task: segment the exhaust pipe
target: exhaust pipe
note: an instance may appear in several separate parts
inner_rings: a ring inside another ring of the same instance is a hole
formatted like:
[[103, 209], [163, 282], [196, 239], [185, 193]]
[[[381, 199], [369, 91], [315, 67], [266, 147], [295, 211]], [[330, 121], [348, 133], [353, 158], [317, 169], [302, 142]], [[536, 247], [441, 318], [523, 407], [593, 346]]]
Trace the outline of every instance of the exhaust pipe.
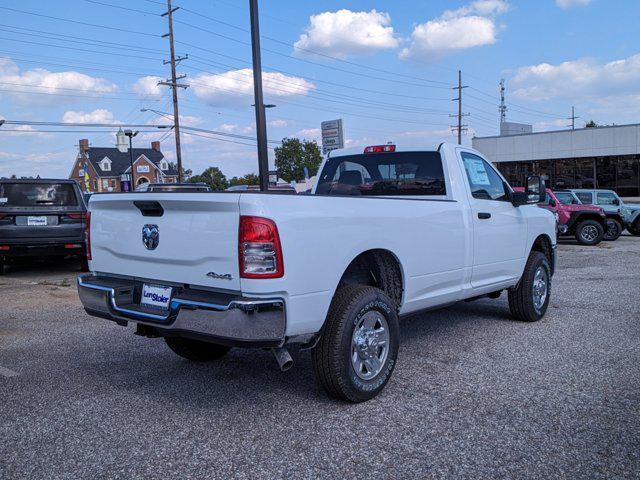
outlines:
[[284, 372], [290, 369], [293, 365], [293, 360], [288, 351], [286, 347], [273, 348], [272, 351], [278, 364], [281, 371]]

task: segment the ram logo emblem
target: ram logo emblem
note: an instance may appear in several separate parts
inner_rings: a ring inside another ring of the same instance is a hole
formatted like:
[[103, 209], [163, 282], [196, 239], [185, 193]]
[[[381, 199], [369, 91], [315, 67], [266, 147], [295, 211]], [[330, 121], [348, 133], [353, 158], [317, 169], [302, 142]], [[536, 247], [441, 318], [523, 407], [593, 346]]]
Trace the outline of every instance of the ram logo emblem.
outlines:
[[151, 250], [155, 250], [159, 243], [159, 229], [157, 225], [149, 224], [145, 224], [142, 229], [142, 241], [146, 249]]

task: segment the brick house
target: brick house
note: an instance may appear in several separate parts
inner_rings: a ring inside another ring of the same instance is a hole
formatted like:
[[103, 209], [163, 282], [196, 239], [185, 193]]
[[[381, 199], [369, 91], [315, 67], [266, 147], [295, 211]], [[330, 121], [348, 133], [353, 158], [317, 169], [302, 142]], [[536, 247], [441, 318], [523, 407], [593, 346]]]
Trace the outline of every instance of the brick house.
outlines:
[[[116, 146], [110, 148], [89, 146], [88, 139], [79, 139], [79, 151], [69, 178], [75, 180], [83, 192], [119, 192], [128, 190], [129, 178], [131, 168], [130, 164], [129, 141], [121, 128], [116, 135], [117, 142]], [[137, 186], [143, 183], [172, 183], [177, 182], [177, 170], [170, 165], [160, 150], [160, 142], [151, 142], [151, 148], [133, 148], [134, 183]]]

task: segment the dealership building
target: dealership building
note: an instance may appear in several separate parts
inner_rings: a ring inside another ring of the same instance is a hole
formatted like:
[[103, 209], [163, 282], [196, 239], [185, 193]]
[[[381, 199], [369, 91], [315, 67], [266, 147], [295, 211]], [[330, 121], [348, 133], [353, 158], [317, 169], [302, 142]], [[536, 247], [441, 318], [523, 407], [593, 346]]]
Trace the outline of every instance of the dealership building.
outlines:
[[608, 126], [533, 133], [530, 126], [521, 124], [510, 124], [510, 128], [501, 128], [501, 135], [489, 137], [474, 137], [472, 142], [474, 148], [482, 153], [499, 168], [513, 186], [522, 186], [528, 175], [544, 175], [551, 188], [599, 188], [615, 190], [621, 197], [640, 197], [640, 124]]

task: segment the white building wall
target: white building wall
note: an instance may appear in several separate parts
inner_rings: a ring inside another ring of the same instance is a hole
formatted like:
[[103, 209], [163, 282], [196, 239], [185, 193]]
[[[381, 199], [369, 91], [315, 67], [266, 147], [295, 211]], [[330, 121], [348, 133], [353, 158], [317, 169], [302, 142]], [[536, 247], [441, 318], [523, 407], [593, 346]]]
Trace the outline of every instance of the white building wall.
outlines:
[[528, 161], [617, 155], [631, 155], [640, 153], [640, 124], [545, 132], [501, 137], [475, 137], [472, 141], [473, 148], [481, 152], [492, 162]]

